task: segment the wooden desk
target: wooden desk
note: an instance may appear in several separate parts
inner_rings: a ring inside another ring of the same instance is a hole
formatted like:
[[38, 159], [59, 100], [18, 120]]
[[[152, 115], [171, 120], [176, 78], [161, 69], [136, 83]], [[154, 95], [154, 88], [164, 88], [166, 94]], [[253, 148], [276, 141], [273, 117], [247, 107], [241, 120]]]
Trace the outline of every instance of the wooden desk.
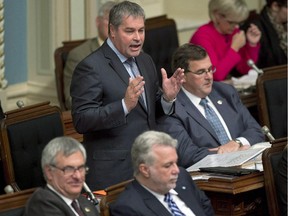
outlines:
[[264, 179], [263, 172], [259, 172], [261, 173], [256, 173], [239, 177], [223, 178], [211, 178], [208, 180], [197, 180], [195, 181], [199, 188], [203, 190], [210, 199], [216, 215], [222, 216], [225, 215], [256, 215], [265, 215], [267, 212], [265, 192], [264, 185]]

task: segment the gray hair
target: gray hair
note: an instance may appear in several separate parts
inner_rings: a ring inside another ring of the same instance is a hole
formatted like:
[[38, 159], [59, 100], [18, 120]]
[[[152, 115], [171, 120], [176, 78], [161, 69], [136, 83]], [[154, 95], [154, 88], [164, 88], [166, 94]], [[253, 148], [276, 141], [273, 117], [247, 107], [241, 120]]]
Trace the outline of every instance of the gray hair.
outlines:
[[172, 57], [172, 71], [174, 71], [178, 68], [180, 67], [181, 68], [185, 70], [183, 71], [188, 71], [189, 69], [189, 62], [195, 60], [201, 60], [205, 58], [208, 55], [205, 49], [202, 47], [201, 46], [189, 43], [186, 43], [177, 48]]
[[57, 155], [60, 153], [67, 157], [76, 152], [80, 151], [82, 154], [84, 158], [84, 159], [86, 163], [86, 151], [83, 145], [75, 139], [71, 137], [68, 137], [64, 136], [62, 137], [58, 137], [51, 140], [45, 147], [42, 152], [41, 165], [44, 176], [46, 178], [45, 174], [44, 169], [46, 165], [56, 165], [57, 161], [56, 160]]
[[139, 5], [133, 2], [128, 1], [124, 1], [117, 4], [110, 10], [109, 19], [109, 35], [110, 33], [110, 24], [114, 26], [117, 30], [123, 21], [123, 18], [130, 17], [128, 16], [137, 17], [142, 17], [145, 22], [145, 13], [142, 7]]
[[235, 18], [235, 21], [243, 21], [248, 18], [249, 12], [248, 6], [244, 0], [210, 0], [208, 7], [209, 9], [209, 15], [211, 20], [215, 23], [215, 18], [213, 13], [216, 11], [226, 17], [231, 17]]
[[103, 17], [107, 14], [109, 15], [109, 13], [112, 7], [116, 5], [116, 2], [112, 1], [108, 1], [106, 2], [100, 6], [100, 7], [98, 11], [98, 16]]
[[143, 133], [138, 136], [135, 140], [132, 146], [131, 150], [132, 166], [133, 164], [134, 174], [135, 176], [139, 174], [139, 165], [145, 163], [143, 164], [151, 165], [153, 164], [155, 159], [152, 151], [152, 147], [156, 145], [171, 147], [176, 149], [177, 147], [177, 140], [172, 138], [171, 136], [163, 132], [154, 131], [150, 130]]

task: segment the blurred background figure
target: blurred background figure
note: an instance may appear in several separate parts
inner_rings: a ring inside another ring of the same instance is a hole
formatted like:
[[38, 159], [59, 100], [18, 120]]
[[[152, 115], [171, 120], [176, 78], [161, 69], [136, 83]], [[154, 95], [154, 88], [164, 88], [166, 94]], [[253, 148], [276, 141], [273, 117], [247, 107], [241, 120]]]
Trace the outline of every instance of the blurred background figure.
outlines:
[[260, 42], [261, 46], [260, 49], [258, 62], [255, 64], [260, 68], [270, 67], [278, 65], [287, 64], [287, 12], [288, 14], [287, 5], [287, 0], [266, 0], [266, 4], [257, 18], [245, 24], [244, 29], [252, 23], [257, 25], [261, 32], [261, 38]]
[[247, 60], [250, 59], [257, 63], [260, 44], [261, 32], [257, 26], [253, 24], [250, 25], [245, 33], [244, 31], [239, 29], [240, 24], [248, 18], [249, 10], [244, 0], [210, 0], [209, 5], [209, 14], [211, 21], [204, 25], [199, 27], [190, 39], [190, 42], [201, 46], [206, 49], [213, 65], [218, 69], [214, 74], [214, 80], [219, 81], [230, 78], [229, 74], [236, 76], [247, 74], [250, 68], [247, 64]]
[[108, 36], [108, 28], [109, 14], [110, 10], [116, 3], [112, 1], [107, 1], [109, 2], [104, 3], [99, 9], [95, 22], [98, 34], [98, 36], [94, 38], [90, 39], [89, 39], [69, 52], [65, 66], [64, 73], [64, 86], [66, 101], [66, 105], [68, 109], [71, 109], [70, 85], [71, 83], [72, 75], [75, 68], [79, 62], [102, 45], [105, 40]]

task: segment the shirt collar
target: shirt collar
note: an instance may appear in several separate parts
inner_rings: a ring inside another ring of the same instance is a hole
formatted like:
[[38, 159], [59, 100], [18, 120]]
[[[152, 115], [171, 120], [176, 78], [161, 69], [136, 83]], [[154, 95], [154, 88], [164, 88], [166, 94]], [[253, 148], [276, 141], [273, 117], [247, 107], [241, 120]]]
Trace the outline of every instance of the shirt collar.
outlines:
[[127, 59], [127, 57], [126, 57], [120, 53], [116, 47], [114, 45], [109, 37], [108, 36], [107, 42], [108, 46], [113, 50], [123, 64]]

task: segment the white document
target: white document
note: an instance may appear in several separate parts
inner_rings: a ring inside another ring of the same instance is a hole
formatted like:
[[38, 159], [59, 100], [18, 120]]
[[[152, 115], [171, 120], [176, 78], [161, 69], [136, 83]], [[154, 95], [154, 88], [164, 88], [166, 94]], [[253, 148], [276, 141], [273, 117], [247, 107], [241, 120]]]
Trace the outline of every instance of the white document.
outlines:
[[208, 155], [204, 158], [198, 162], [188, 168], [187, 169], [188, 172], [197, 171], [199, 171], [199, 168], [204, 167], [219, 167], [217, 166], [225, 167], [240, 166], [246, 162], [254, 158], [260, 154], [268, 147], [270, 147], [271, 143], [270, 145], [266, 143], [260, 143], [255, 145], [257, 145], [257, 146], [249, 148], [249, 149], [241, 151], [231, 152], [232, 153], [216, 154]]

